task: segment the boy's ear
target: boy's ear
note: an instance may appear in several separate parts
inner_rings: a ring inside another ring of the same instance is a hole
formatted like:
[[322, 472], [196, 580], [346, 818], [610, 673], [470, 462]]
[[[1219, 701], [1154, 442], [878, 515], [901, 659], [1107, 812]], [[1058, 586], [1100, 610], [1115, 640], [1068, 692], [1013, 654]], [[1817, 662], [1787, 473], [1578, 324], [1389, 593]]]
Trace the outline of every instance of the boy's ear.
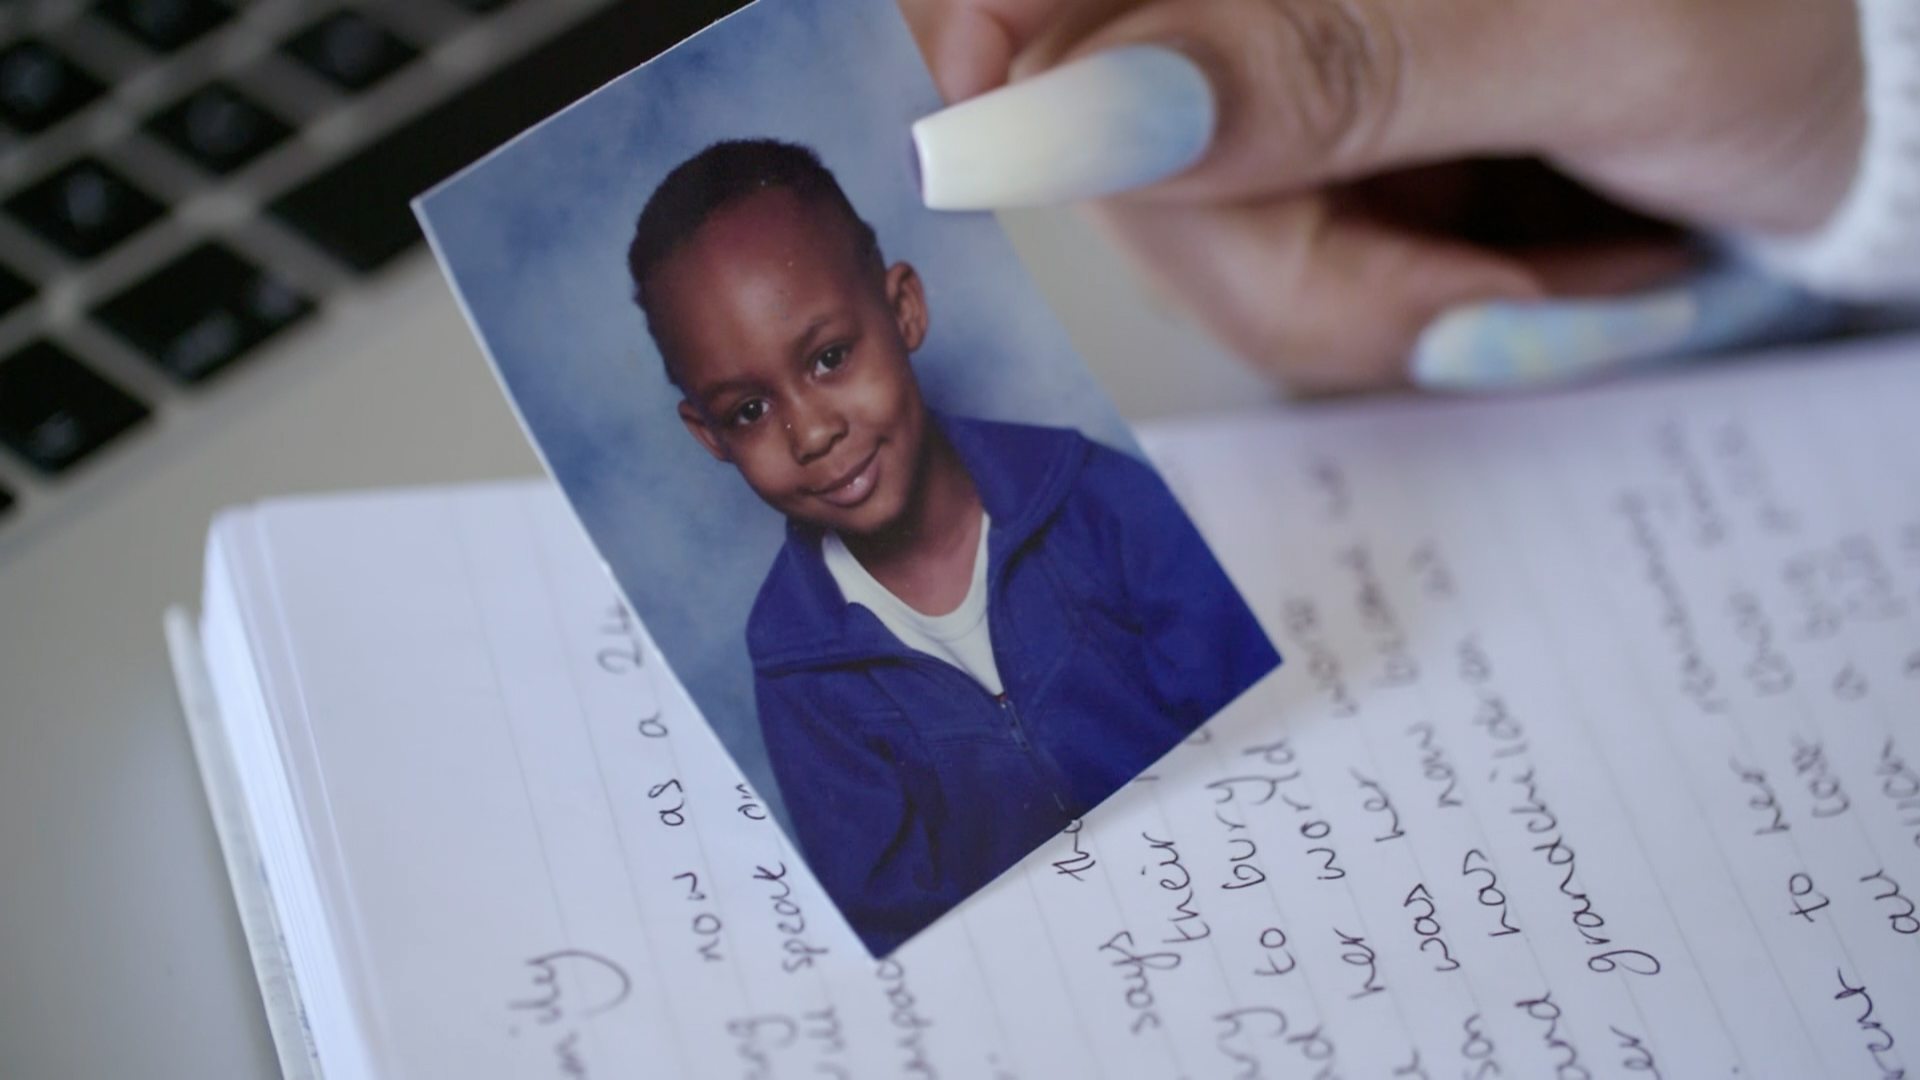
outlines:
[[900, 261], [886, 271], [886, 291], [898, 331], [909, 352], [917, 350], [923, 342], [929, 327], [929, 315], [922, 282], [912, 264]]
[[678, 406], [679, 416], [689, 433], [718, 461], [729, 464], [731, 460], [724, 447], [697, 407], [688, 401], [683, 399]]

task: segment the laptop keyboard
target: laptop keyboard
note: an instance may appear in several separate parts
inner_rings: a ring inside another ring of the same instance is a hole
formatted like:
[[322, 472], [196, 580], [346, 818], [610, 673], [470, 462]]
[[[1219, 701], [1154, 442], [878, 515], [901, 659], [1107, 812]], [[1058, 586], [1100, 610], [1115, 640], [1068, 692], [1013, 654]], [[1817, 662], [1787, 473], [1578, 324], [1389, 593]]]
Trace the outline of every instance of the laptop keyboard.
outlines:
[[149, 411], [137, 401], [54, 345], [40, 340], [13, 354], [0, 368], [0, 442], [43, 473], [54, 474], [63, 471], [146, 418]]
[[738, 0], [6, 0], [0, 3], [0, 534], [27, 506], [59, 499], [70, 476], [136, 441], [158, 415], [244, 371], [280, 336], [421, 242], [408, 200], [536, 121], [726, 13]]

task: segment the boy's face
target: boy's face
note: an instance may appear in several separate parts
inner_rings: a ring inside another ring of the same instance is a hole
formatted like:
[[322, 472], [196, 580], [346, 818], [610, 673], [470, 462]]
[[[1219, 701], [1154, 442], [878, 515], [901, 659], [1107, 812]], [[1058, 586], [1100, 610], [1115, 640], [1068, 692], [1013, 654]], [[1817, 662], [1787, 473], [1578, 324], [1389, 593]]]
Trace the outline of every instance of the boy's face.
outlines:
[[679, 413], [690, 433], [719, 460], [733, 463], [762, 500], [792, 518], [844, 534], [870, 535], [899, 520], [919, 482], [929, 421], [908, 359], [926, 334], [927, 314], [919, 279], [911, 267], [900, 263], [883, 272], [863, 256], [850, 224], [830, 207], [809, 203], [785, 189], [769, 189], [724, 207], [656, 269], [649, 283], [651, 326], [684, 393]]

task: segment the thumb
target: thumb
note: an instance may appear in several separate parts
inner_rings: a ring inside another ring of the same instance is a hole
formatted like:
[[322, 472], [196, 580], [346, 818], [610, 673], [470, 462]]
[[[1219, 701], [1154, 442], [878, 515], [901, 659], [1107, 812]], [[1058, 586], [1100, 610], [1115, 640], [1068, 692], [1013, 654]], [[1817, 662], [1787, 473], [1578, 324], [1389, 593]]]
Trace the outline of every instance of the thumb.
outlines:
[[1216, 97], [1217, 125], [1208, 151], [1194, 167], [1159, 189], [1164, 196], [1216, 198], [1299, 190], [1420, 163], [1470, 154], [1531, 151], [1540, 134], [1568, 121], [1577, 67], [1548, 63], [1557, 43], [1579, 26], [1578, 18], [1552, 9], [1590, 6], [1480, 0], [1158, 0], [1127, 12], [1076, 41], [1062, 34], [1036, 40], [1015, 60], [1015, 77], [1119, 47], [1147, 43], [1167, 45], [1190, 57], [1206, 72]]
[[1053, 25], [1056, 33], [1086, 8], [1085, 0], [898, 0], [898, 5], [918, 43], [942, 95], [950, 102], [964, 101], [1005, 84], [1016, 56], [1041, 35], [1042, 29]]
[[1407, 359], [1424, 329], [1446, 311], [1498, 300], [1527, 302], [1543, 294], [1539, 279], [1523, 264], [1490, 251], [1405, 231], [1342, 208], [1320, 194], [1225, 204], [1113, 201], [1095, 204], [1095, 217], [1111, 240], [1130, 254], [1155, 287], [1231, 349], [1301, 393], [1335, 393], [1376, 389], [1407, 382]]
[[[1406, 165], [1476, 154], [1551, 149], [1548, 137], [1613, 102], [1584, 92], [1603, 62], [1553, 63], [1554, 44], [1582, 36], [1589, 5], [1482, 0], [1146, 0], [1103, 20], [1054, 20], [1022, 44], [1011, 67], [1015, 83], [959, 108], [982, 121], [965, 141], [969, 152], [1007, 158], [1001, 168], [1055, 167], [1083, 178], [1093, 161], [1109, 157], [1123, 165], [1109, 183], [1027, 185], [1063, 201], [1103, 195], [1147, 182], [1146, 198], [1216, 200], [1293, 193]], [[1173, 148], [1151, 163], [1162, 171], [1143, 176], [1142, 147]], [[1619, 32], [1587, 34], [1615, 55]], [[1190, 80], [1170, 76], [1170, 65], [1194, 72]]]

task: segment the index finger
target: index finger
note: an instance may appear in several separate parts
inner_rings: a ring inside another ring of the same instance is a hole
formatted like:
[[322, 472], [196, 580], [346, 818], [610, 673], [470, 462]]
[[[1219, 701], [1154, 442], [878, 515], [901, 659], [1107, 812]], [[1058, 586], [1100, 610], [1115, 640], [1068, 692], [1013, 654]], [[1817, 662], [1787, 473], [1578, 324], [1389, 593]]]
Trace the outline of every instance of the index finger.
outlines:
[[940, 90], [950, 103], [964, 100], [1006, 84], [1014, 58], [1056, 21], [1085, 17], [1085, 11], [1097, 7], [1119, 8], [1116, 0], [899, 0], [899, 5], [920, 46]]

